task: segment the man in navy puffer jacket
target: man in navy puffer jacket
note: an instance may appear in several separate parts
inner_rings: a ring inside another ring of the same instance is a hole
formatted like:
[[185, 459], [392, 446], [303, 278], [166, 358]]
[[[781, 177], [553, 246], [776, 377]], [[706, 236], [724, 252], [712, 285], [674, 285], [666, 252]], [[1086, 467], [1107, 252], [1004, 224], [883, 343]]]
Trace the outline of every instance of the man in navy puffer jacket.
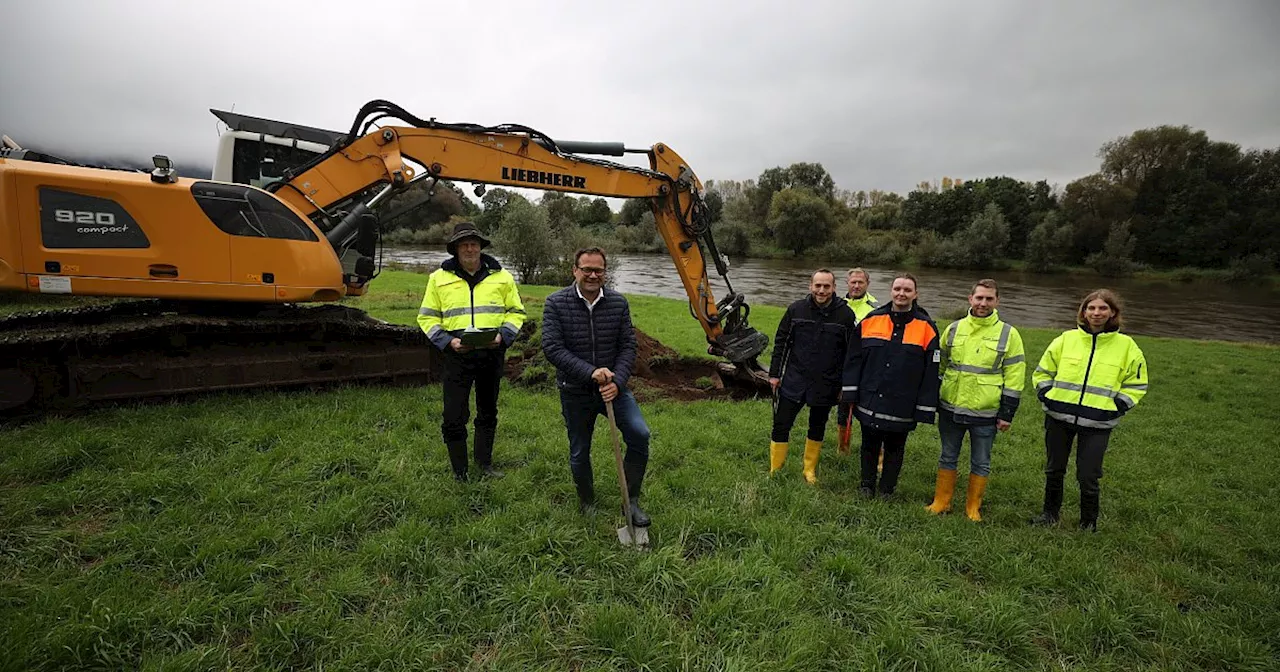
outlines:
[[627, 483], [633, 524], [642, 528], [650, 524], [649, 516], [638, 505], [648, 460], [650, 433], [635, 399], [626, 385], [631, 375], [636, 355], [636, 341], [628, 304], [624, 295], [603, 288], [607, 260], [601, 248], [586, 248], [576, 252], [574, 267], [575, 284], [550, 294], [543, 305], [542, 346], [547, 359], [557, 368], [557, 380], [570, 449], [570, 468], [584, 514], [594, 509], [593, 477], [590, 458], [591, 440], [597, 416], [606, 414], [605, 402], [613, 402], [615, 418], [627, 448], [623, 465]]

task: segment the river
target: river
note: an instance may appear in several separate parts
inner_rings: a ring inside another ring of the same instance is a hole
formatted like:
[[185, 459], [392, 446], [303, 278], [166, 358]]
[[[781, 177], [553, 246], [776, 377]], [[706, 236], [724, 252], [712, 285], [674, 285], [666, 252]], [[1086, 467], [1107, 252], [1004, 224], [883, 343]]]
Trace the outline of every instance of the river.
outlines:
[[[929, 269], [918, 271], [920, 305], [941, 321], [963, 309], [972, 282], [981, 277], [992, 277], [1000, 284], [1000, 316], [1015, 326], [1066, 329], [1074, 325], [1074, 314], [1085, 293], [1103, 286], [1114, 290], [1122, 297], [1125, 332], [1135, 335], [1280, 343], [1280, 289], [1259, 285], [1117, 279], [1086, 276], [999, 271], [982, 272]], [[805, 295], [813, 262], [804, 260], [734, 259], [728, 277], [735, 290], [745, 294], [750, 305], [783, 305]], [[685, 299], [685, 294], [670, 257], [665, 254], [617, 254], [608, 258], [613, 286], [620, 292]], [[436, 267], [448, 255], [440, 248], [387, 247], [383, 261]], [[871, 276], [871, 293], [883, 303], [888, 301], [893, 269], [866, 267]], [[715, 297], [723, 296], [723, 282], [711, 267]], [[833, 268], [837, 275], [837, 289], [843, 294], [846, 268]]]

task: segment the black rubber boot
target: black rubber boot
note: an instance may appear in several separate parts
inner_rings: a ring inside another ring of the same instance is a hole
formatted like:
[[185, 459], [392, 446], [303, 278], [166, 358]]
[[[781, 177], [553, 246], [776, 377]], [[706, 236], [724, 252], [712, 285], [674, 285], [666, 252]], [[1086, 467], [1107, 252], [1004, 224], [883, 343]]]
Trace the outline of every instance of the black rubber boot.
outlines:
[[637, 527], [648, 527], [651, 523], [650, 517], [643, 510], [639, 504], [640, 495], [647, 465], [646, 463], [624, 462], [624, 472], [627, 482], [632, 524]]
[[476, 427], [475, 432], [475, 457], [477, 465], [481, 472], [483, 477], [494, 478], [502, 478], [505, 474], [492, 466], [492, 458], [496, 429], [490, 428]]
[[1091, 485], [1081, 484], [1080, 497], [1080, 514], [1079, 530], [1097, 532], [1097, 521], [1100, 503], [1100, 489], [1096, 483]]
[[592, 478], [574, 478], [579, 501], [579, 511], [584, 515], [592, 515], [595, 511], [595, 496]]
[[1052, 526], [1058, 524], [1063, 496], [1063, 483], [1061, 478], [1056, 479], [1049, 475], [1046, 481], [1042, 513], [1029, 521], [1032, 526]]
[[460, 482], [466, 482], [468, 475], [467, 442], [464, 440], [447, 443], [448, 453], [455, 479]]
[[1048, 526], [1053, 526], [1058, 524], [1059, 518], [1057, 514], [1052, 514], [1048, 512], [1043, 512], [1037, 516], [1032, 518], [1029, 522], [1030, 525], [1043, 527]]

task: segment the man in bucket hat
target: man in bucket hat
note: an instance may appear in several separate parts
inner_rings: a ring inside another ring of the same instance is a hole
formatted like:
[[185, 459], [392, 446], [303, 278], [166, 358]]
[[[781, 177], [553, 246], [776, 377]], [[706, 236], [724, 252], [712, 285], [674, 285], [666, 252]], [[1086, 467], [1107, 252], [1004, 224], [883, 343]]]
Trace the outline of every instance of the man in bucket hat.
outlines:
[[475, 462], [484, 476], [499, 478], [504, 474], [493, 467], [492, 458], [497, 422], [497, 403], [506, 350], [516, 337], [526, 317], [514, 278], [491, 256], [480, 251], [491, 243], [470, 221], [457, 224], [446, 246], [450, 256], [429, 277], [417, 322], [433, 344], [443, 352], [443, 411], [442, 432], [455, 478], [464, 482], [468, 477], [467, 424], [470, 414], [469, 401], [472, 385], [476, 387], [476, 409], [474, 447]]

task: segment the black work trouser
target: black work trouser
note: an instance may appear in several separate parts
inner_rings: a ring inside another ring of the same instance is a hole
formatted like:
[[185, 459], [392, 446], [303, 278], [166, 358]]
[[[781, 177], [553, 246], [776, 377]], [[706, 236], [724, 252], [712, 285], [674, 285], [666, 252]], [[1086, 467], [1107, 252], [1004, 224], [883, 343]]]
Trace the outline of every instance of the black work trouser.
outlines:
[[[777, 409], [774, 415], [771, 436], [771, 440], [775, 442], [788, 442], [791, 430], [800, 411], [806, 405], [802, 402], [794, 401], [779, 395]], [[811, 440], [821, 442], [824, 437], [831, 406], [810, 406], [807, 438]]]
[[860, 423], [862, 439], [860, 451], [861, 481], [859, 486], [875, 490], [880, 456], [882, 448], [884, 453], [883, 471], [880, 475], [879, 491], [891, 495], [895, 490], [904, 459], [905, 447], [909, 432], [889, 432], [876, 429]]
[[498, 418], [497, 403], [504, 362], [504, 349], [498, 348], [490, 350], [478, 350], [463, 354], [445, 351], [443, 361], [443, 412], [442, 435], [446, 445], [461, 443], [464, 448], [468, 437], [467, 424], [470, 417], [469, 401], [473, 384], [476, 390], [475, 457], [477, 464], [486, 465], [491, 463], [493, 440]]
[[1045, 416], [1045, 442], [1046, 452], [1044, 512], [1056, 518], [1060, 513], [1063, 497], [1063, 483], [1074, 439], [1078, 448], [1076, 460], [1076, 474], [1080, 492], [1080, 515], [1082, 521], [1096, 522], [1099, 510], [1100, 492], [1099, 481], [1103, 474], [1102, 465], [1111, 430], [1083, 428]]

